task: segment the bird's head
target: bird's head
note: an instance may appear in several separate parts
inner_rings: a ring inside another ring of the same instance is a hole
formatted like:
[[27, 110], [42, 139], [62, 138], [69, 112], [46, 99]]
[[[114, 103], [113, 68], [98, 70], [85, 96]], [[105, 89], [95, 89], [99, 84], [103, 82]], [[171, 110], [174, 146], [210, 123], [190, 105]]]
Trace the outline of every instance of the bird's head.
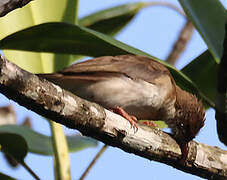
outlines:
[[176, 98], [176, 114], [174, 119], [175, 123], [174, 127], [172, 126], [171, 128], [175, 138], [178, 144], [180, 145], [182, 153], [186, 155], [188, 150], [188, 143], [197, 135], [200, 130], [204, 125], [205, 117], [205, 112], [203, 106], [201, 102], [197, 100], [197, 98], [193, 95], [177, 87], [176, 90], [177, 95]]
[[177, 92], [176, 113], [175, 119], [176, 123], [176, 126], [174, 134], [177, 140], [177, 141], [188, 142], [192, 140], [198, 133], [203, 126], [204, 126], [205, 116], [205, 112], [203, 106], [201, 102], [197, 100], [197, 98], [193, 95], [185, 91], [184, 91], [177, 87]]

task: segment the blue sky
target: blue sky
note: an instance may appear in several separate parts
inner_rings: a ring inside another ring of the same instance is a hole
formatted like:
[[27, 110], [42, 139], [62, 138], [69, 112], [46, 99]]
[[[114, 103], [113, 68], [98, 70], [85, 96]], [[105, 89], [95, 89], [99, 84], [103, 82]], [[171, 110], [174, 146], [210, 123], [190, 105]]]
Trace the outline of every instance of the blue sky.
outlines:
[[[143, 10], [137, 15], [133, 22], [128, 25], [116, 38], [121, 41], [144, 51], [161, 59], [165, 59], [172, 48], [172, 46], [185, 22], [185, 18], [174, 11], [164, 7], [151, 7]], [[142, 158], [125, 152], [117, 148], [109, 147], [88, 175], [87, 180], [104, 179], [114, 180], [119, 179], [128, 179], [132, 180], [143, 179], [150, 179], [154, 180], [159, 179], [173, 179], [196, 180], [201, 178], [179, 171], [169, 166]], [[195, 140], [202, 143], [226, 149], [226, 148], [218, 139], [216, 131], [216, 125], [215, 114], [213, 110], [209, 110], [206, 114], [206, 119], [205, 126]], [[26, 158], [27, 163], [42, 179], [47, 180], [53, 179], [54, 175], [53, 170], [53, 161], [51, 157], [29, 154]], [[71, 164], [72, 179], [77, 180], [92, 159], [102, 146], [101, 142], [99, 146], [100, 147], [88, 149], [78, 153], [70, 154]], [[181, 68], [193, 59], [202, 53], [207, 48], [205, 44], [198, 33], [194, 32], [191, 40], [186, 50], [177, 63], [177, 68]], [[93, 12], [109, 7], [130, 2], [138, 2], [134, 0], [117, 0], [113, 1], [87, 0], [80, 1], [79, 16], [81, 17]], [[14, 103], [17, 113], [19, 121], [20, 122], [27, 116], [31, 117], [33, 125], [36, 130], [45, 134], [50, 134], [48, 123], [36, 114], [23, 108]], [[32, 179], [29, 173], [21, 167], [14, 170], [4, 163], [0, 163], [0, 171], [18, 178], [19, 179]], [[0, 95], [1, 100], [0, 105], [5, 105], [13, 102]], [[174, 1], [168, 0], [168, 1], [180, 7], [178, 1]], [[64, 128], [69, 133], [77, 133], [77, 131]], [[5, 161], [0, 154], [0, 162]]]

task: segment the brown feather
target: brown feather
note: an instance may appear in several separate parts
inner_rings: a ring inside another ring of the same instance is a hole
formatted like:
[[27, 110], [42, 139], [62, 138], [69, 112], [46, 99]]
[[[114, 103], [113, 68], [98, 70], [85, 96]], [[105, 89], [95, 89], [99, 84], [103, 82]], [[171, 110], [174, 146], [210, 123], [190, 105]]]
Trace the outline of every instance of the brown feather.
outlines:
[[141, 56], [123, 55], [119, 56], [106, 56], [92, 59], [81, 63], [75, 64], [58, 72], [58, 73], [66, 75], [86, 74], [93, 75], [98, 72], [98, 73], [102, 72], [103, 73], [110, 73], [123, 74], [133, 79], [141, 79], [148, 82], [153, 83], [155, 78], [160, 76], [161, 75], [166, 75], [171, 76], [171, 75], [168, 69], [160, 63], [150, 58]]

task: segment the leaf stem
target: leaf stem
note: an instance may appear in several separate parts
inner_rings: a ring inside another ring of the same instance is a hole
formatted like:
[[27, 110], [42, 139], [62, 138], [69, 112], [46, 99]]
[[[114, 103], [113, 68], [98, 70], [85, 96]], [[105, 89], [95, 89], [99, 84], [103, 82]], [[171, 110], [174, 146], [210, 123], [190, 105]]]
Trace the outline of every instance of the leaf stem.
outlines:
[[79, 4], [79, 0], [76, 0], [76, 4], [75, 13], [75, 24], [78, 25], [78, 18]]
[[145, 6], [164, 6], [174, 10], [180, 14], [185, 17], [185, 15], [184, 11], [179, 8], [173, 4], [168, 2], [162, 2], [156, 1], [158, 2], [147, 2], [146, 1]]
[[84, 173], [82, 175], [79, 180], [84, 180], [84, 179], [89, 172], [90, 170], [101, 156], [107, 148], [109, 146], [105, 144], [96, 155], [89, 165], [86, 169]]
[[31, 171], [33, 170], [23, 161], [19, 163], [34, 177], [34, 179], [39, 180], [41, 179], [33, 172], [35, 171]]

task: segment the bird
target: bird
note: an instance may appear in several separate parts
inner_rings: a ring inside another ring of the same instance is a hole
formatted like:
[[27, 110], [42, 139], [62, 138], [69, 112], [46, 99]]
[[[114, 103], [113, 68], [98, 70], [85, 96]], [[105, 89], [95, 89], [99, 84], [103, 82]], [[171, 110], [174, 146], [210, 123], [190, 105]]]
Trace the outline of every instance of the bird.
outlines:
[[95, 102], [108, 109], [117, 109], [117, 111], [122, 110], [131, 116], [139, 119], [155, 121], [156, 120], [163, 120], [171, 130], [173, 137], [179, 145], [181, 150], [182, 155], [181, 159], [184, 163], [188, 154], [188, 144], [198, 133], [204, 125], [205, 117], [205, 112], [202, 103], [192, 94], [180, 88], [175, 81], [168, 69], [161, 63], [151, 58], [137, 55], [121, 55], [117, 56], [106, 56], [100, 57], [74, 64], [55, 73], [38, 74], [39, 77], [44, 78], [56, 84], [80, 97], [90, 101]]

